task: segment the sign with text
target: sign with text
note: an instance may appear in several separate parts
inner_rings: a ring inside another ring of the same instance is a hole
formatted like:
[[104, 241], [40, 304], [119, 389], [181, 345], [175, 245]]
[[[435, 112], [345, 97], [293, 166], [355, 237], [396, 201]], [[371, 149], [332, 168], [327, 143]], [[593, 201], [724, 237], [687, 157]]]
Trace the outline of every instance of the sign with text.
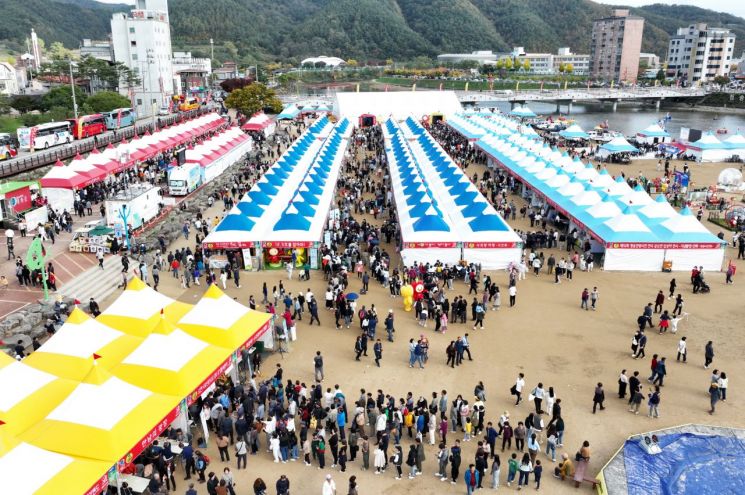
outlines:
[[6, 203], [13, 212], [18, 213], [28, 210], [32, 205], [30, 188], [26, 186], [19, 189], [6, 193], [5, 196]]

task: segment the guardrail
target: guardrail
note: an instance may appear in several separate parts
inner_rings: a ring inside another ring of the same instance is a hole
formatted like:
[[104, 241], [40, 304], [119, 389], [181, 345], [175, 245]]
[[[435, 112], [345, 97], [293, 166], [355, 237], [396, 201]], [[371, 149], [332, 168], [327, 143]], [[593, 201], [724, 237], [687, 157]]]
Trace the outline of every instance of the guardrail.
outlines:
[[[0, 163], [0, 178], [6, 178], [27, 171], [53, 164], [59, 160], [64, 160], [75, 157], [76, 155], [91, 152], [94, 147], [101, 148], [113, 143], [117, 143], [124, 139], [129, 139], [136, 134], [140, 135], [147, 131], [153, 131], [153, 123], [151, 117], [145, 121], [141, 121], [134, 126], [121, 129], [114, 132], [110, 131], [101, 136], [74, 141], [68, 145], [34, 153], [28, 156], [20, 157]], [[171, 125], [208, 112], [208, 109], [199, 109], [186, 112], [157, 118], [160, 127]]]

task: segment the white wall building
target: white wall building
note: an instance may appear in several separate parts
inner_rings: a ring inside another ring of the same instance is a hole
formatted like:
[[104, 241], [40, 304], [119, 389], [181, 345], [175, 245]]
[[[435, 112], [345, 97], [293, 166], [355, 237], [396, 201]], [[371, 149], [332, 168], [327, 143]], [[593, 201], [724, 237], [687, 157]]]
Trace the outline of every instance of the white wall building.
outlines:
[[498, 58], [498, 54], [496, 54], [491, 51], [474, 51], [470, 53], [458, 54], [442, 54], [438, 55], [437, 59], [439, 62], [452, 63], [457, 63], [467, 61], [471, 61], [479, 63], [481, 65], [490, 64], [494, 64]]
[[124, 64], [140, 76], [140, 83], [129, 89], [125, 82], [120, 89], [123, 95], [131, 97], [138, 117], [146, 117], [154, 115], [160, 106], [166, 106], [174, 93], [171, 40], [167, 0], [136, 0], [135, 8], [129, 13], [115, 13], [112, 18], [111, 25], [115, 60]]
[[83, 39], [79, 48], [81, 58], [88, 56], [104, 61], [111, 62], [114, 60], [112, 43], [111, 40], [99, 40]]
[[16, 69], [11, 64], [4, 62], [0, 62], [0, 94], [9, 96], [19, 93], [19, 83]]
[[645, 53], [641, 52], [639, 57], [639, 61], [640, 65], [645, 64], [648, 69], [659, 69], [660, 65], [660, 57], [653, 53]]
[[204, 91], [209, 87], [209, 78], [212, 71], [211, 59], [207, 58], [197, 58], [192, 56], [191, 52], [174, 52], [172, 62], [174, 82], [174, 86], [178, 91], [179, 94], [191, 94]]
[[590, 54], [578, 54], [572, 53], [570, 48], [566, 47], [563, 47], [558, 49], [557, 55], [553, 55], [553, 72], [558, 74], [560, 65], [564, 64], [565, 68], [570, 63], [573, 69], [572, 74], [584, 75], [589, 73], [590, 61]]
[[734, 58], [735, 34], [727, 29], [723, 28], [710, 28], [704, 23], [697, 23], [684, 28], [679, 28], [676, 35], [672, 36], [669, 42], [668, 55], [668, 74], [692, 84], [711, 80], [716, 77], [728, 75]]
[[569, 47], [558, 48], [557, 54], [545, 53], [526, 53], [523, 47], [514, 47], [509, 57], [522, 61], [526, 59], [530, 61], [531, 68], [530, 71], [537, 74], [554, 74], [559, 72], [559, 68], [562, 64], [566, 65], [571, 64], [573, 68], [573, 74], [587, 74], [589, 70], [589, 65], [590, 59], [589, 55], [577, 54], [572, 53]]

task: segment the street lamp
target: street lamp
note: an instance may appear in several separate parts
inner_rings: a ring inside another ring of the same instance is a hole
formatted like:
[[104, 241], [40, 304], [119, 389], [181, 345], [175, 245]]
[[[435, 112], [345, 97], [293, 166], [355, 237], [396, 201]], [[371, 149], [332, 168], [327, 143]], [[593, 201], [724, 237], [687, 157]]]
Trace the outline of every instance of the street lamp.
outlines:
[[210, 42], [211, 51], [211, 55], [210, 60], [212, 62], [214, 58], [214, 42], [213, 38], [210, 38], [209, 42]]
[[70, 80], [71, 89], [73, 104], [74, 116], [77, 123], [78, 117], [78, 109], [76, 100], [75, 89], [75, 85], [73, 76], [72, 63], [71, 59], [67, 62], [69, 62], [69, 66]]

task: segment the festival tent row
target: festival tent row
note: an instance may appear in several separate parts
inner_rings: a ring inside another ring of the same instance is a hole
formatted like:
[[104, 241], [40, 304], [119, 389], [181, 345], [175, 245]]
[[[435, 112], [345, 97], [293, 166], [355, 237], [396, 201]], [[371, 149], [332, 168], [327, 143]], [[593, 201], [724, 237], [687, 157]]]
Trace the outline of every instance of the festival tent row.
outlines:
[[236, 302], [212, 284], [195, 306], [177, 302], [151, 289], [135, 278], [111, 308], [94, 320], [76, 308], [62, 327], [32, 355], [19, 363], [2, 353], [0, 360], [0, 493], [102, 493], [109, 483], [116, 483], [119, 474], [170, 425], [187, 430], [186, 408], [207, 392], [218, 377], [230, 371], [237, 380], [236, 367], [239, 353], [260, 339], [271, 342], [270, 315], [250, 310]]
[[[689, 270], [692, 265], [703, 266], [707, 270], [721, 270], [724, 253], [722, 241], [708, 231], [687, 208], [677, 213], [661, 195], [654, 200], [640, 187], [633, 189], [620, 177], [614, 180], [604, 168], [600, 171], [558, 150], [516, 134], [506, 136], [491, 132], [477, 142], [477, 146], [486, 152], [494, 165], [500, 166], [524, 184], [533, 194], [533, 204], [547, 203], [570, 220], [570, 231], [575, 227], [588, 233], [592, 240], [592, 252], [605, 254], [604, 269], [609, 270], [659, 271], [664, 261], [671, 261], [675, 270]], [[485, 130], [504, 128], [502, 121], [507, 119], [496, 114], [480, 122], [494, 122], [493, 127], [486, 123]]]
[[102, 153], [95, 149], [85, 159], [79, 154], [67, 165], [58, 160], [40, 181], [43, 194], [55, 208], [72, 210], [74, 199], [74, 191], [103, 181], [110, 175], [121, 172], [166, 150], [170, 149], [209, 132], [225, 124], [226, 120], [215, 113], [209, 113], [158, 131], [152, 134], [147, 133], [141, 138], [136, 137], [130, 141], [123, 140], [115, 148], [111, 143]]
[[600, 149], [596, 155], [600, 158], [605, 158], [611, 155], [623, 153], [637, 153], [640, 151], [628, 142], [623, 136], [617, 136], [610, 141], [601, 145]]
[[497, 213], [463, 172], [442, 149], [422, 126], [409, 117], [402, 127], [389, 119], [383, 127], [386, 140], [386, 150], [392, 174], [393, 189], [402, 236], [402, 246], [401, 253], [405, 264], [411, 264], [415, 261], [432, 263], [438, 261], [454, 264], [465, 258], [468, 262], [480, 263], [484, 269], [500, 269], [519, 261], [521, 248], [520, 239]]
[[249, 152], [252, 146], [252, 139], [237, 127], [230, 127], [222, 132], [185, 151], [185, 163], [198, 163], [202, 170], [202, 182], [206, 183], [211, 181]]
[[276, 129], [276, 123], [262, 111], [253, 116], [240, 128], [245, 131], [258, 132], [262, 133], [267, 137], [274, 133]]
[[432, 114], [449, 115], [463, 111], [461, 105], [454, 91], [401, 91], [399, 92], [337, 92], [334, 99], [333, 114], [340, 118], [346, 118], [353, 122], [357, 122], [360, 116], [369, 114], [375, 116], [378, 122], [382, 122], [389, 118], [401, 121], [412, 115], [419, 119]]
[[691, 155], [695, 156], [697, 161], [704, 162], [723, 162], [732, 156], [745, 154], [745, 138], [740, 134], [735, 134], [721, 142], [712, 132], [706, 132], [699, 140], [688, 145], [687, 150]]
[[292, 120], [296, 118], [300, 113], [300, 109], [294, 104], [290, 104], [283, 109], [281, 113], [276, 116], [277, 120]]
[[307, 261], [311, 268], [318, 268], [319, 248], [334, 196], [336, 184], [352, 128], [348, 119], [343, 119], [334, 125], [324, 116], [311, 125], [285, 152], [280, 158], [222, 220], [203, 242], [205, 248], [213, 250], [238, 250], [245, 269], [257, 268], [262, 265], [269, 268], [278, 268], [291, 259], [294, 253], [297, 266], [301, 266]]

